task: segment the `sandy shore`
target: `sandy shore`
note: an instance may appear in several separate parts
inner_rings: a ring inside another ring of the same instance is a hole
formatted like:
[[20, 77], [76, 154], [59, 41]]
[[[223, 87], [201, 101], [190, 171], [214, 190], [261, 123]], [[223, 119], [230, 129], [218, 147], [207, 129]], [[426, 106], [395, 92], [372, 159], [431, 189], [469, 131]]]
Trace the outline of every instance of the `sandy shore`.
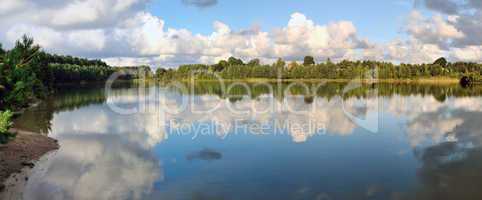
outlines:
[[10, 185], [4, 183], [8, 178], [14, 176], [18, 173], [21, 173], [23, 168], [33, 168], [35, 162], [41, 158], [45, 154], [51, 151], [55, 150], [59, 148], [59, 146], [56, 140], [40, 134], [15, 129], [11, 129], [11, 132], [16, 132], [17, 134], [15, 138], [11, 141], [9, 143], [0, 145], [0, 193], [6, 189]]

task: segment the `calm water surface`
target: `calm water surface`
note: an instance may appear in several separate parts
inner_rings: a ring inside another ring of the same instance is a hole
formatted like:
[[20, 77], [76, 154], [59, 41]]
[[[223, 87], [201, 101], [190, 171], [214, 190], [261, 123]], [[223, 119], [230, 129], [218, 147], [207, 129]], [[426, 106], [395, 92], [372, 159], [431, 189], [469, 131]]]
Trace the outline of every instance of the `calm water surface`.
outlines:
[[[87, 88], [71, 89], [61, 92], [27, 113], [17, 120], [17, 127], [42, 133], [59, 140], [61, 148], [47, 157], [35, 167], [22, 195], [24, 199], [232, 199], [311, 199], [316, 200], [345, 199], [482, 199], [482, 88], [463, 89], [455, 86], [403, 85], [366, 85], [342, 95], [344, 84], [327, 84], [312, 95], [297, 87], [288, 88], [288, 93], [279, 92], [288, 87], [278, 86], [272, 91], [251, 84], [251, 93], [233, 86], [228, 95], [221, 93], [219, 85], [197, 84], [192, 90], [187, 91], [163, 86], [149, 86], [140, 90], [135, 86], [123, 86], [106, 93], [103, 88]], [[113, 108], [138, 108], [134, 114], [118, 114]]]

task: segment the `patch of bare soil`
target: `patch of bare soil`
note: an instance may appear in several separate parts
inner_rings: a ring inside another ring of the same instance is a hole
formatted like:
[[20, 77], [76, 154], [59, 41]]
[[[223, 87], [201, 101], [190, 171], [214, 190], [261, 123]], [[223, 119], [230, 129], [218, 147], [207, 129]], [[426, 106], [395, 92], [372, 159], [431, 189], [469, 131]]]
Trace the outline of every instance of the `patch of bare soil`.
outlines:
[[10, 130], [18, 135], [11, 141], [6, 144], [0, 144], [0, 193], [7, 187], [4, 183], [7, 178], [16, 173], [20, 173], [23, 168], [33, 168], [36, 161], [40, 159], [43, 155], [51, 151], [60, 148], [56, 140], [40, 134], [14, 129]]

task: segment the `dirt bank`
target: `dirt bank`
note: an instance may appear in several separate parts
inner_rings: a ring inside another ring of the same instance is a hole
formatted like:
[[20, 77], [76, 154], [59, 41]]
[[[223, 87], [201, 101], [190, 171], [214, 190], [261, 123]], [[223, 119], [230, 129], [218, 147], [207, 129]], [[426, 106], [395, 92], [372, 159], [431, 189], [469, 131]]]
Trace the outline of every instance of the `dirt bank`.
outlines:
[[13, 174], [21, 172], [23, 168], [28, 167], [32, 168], [37, 160], [42, 156], [48, 152], [60, 148], [56, 140], [40, 134], [15, 129], [11, 129], [11, 132], [17, 133], [16, 137], [13, 140], [6, 144], [0, 144], [0, 193], [7, 187], [4, 183], [6, 179], [10, 177]]

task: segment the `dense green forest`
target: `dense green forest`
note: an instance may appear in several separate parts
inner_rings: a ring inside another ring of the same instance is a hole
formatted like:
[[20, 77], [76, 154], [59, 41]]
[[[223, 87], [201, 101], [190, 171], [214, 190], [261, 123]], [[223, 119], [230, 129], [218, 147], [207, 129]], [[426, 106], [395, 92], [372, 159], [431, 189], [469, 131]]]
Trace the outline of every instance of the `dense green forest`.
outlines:
[[117, 78], [124, 80], [139, 79], [147, 78], [148, 80], [154, 76], [152, 72], [150, 67], [146, 65], [142, 65], [144, 66], [119, 66], [115, 67], [116, 71], [120, 73], [120, 77]]
[[35, 44], [32, 38], [24, 36], [16, 42], [13, 48], [9, 50], [5, 50], [0, 46], [0, 110], [10, 109], [14, 110], [25, 106], [34, 100], [42, 98], [52, 92], [56, 85], [63, 83], [87, 81], [98, 81], [107, 79], [115, 70], [104, 62], [100, 60], [91, 60], [69, 56], [50, 54], [42, 51], [41, 47]]
[[426, 64], [395, 64], [387, 62], [371, 61], [351, 61], [345, 60], [335, 63], [328, 60], [322, 63], [315, 63], [313, 56], [305, 56], [303, 63], [292, 62], [287, 63], [281, 59], [271, 65], [261, 64], [260, 59], [254, 59], [246, 63], [239, 59], [231, 57], [226, 61], [222, 60], [218, 63], [213, 65], [195, 64], [179, 66], [179, 69], [157, 69], [156, 76], [161, 80], [182, 79], [187, 78], [194, 74], [198, 79], [213, 79], [212, 72], [215, 72], [223, 78], [230, 79], [263, 78], [302, 79], [342, 79], [365, 78], [388, 79], [413, 79], [436, 78], [459, 78], [463, 76], [470, 76], [478, 78], [482, 75], [482, 64], [463, 62], [450, 63], [444, 58], [437, 59], [434, 63]]

